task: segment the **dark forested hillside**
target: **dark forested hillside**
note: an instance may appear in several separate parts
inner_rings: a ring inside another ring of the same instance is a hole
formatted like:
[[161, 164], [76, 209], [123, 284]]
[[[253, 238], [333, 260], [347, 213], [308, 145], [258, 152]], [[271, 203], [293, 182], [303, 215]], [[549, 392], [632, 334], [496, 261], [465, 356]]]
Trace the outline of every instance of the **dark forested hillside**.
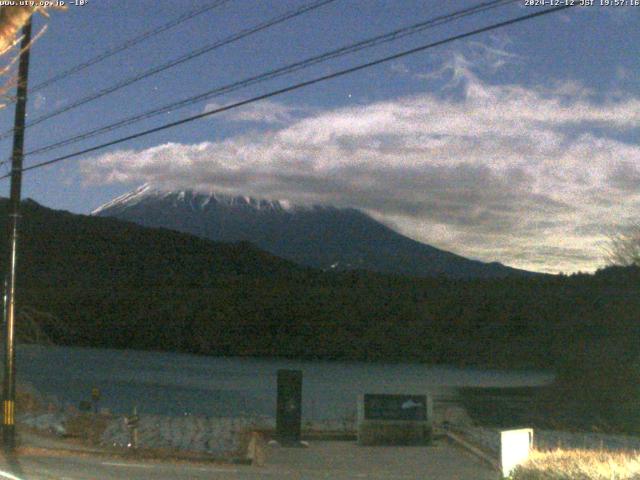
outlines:
[[[208, 241], [189, 235], [162, 229], [142, 228], [131, 223], [105, 218], [93, 218], [45, 208], [31, 201], [23, 203], [23, 218], [20, 236], [20, 278], [25, 286], [55, 285], [59, 287], [106, 288], [124, 286], [174, 285], [178, 287], [209, 284], [221, 275], [274, 275], [297, 271], [300, 267], [266, 253], [247, 243], [225, 244]], [[6, 232], [6, 201], [0, 204], [0, 228]]]
[[[55, 315], [61, 322], [43, 325], [51, 337], [59, 343], [124, 348], [161, 349], [216, 355], [266, 355], [315, 358], [379, 360], [414, 360], [434, 363], [512, 367], [554, 367], [569, 351], [614, 344], [628, 351], [636, 351], [640, 306], [640, 272], [636, 269], [608, 269], [592, 275], [475, 280], [417, 279], [360, 272], [327, 273], [299, 267], [245, 244], [221, 244], [162, 229], [149, 229], [113, 219], [89, 217], [50, 210], [26, 201], [21, 241], [18, 303]], [[5, 228], [6, 202], [0, 205], [0, 228]], [[2, 260], [6, 248], [2, 242]]]
[[248, 241], [266, 251], [299, 264], [325, 270], [361, 270], [419, 277], [478, 278], [492, 278], [532, 276], [537, 274], [495, 263], [486, 263], [466, 258], [411, 239], [378, 222], [364, 212], [349, 208], [338, 208], [327, 205], [303, 206], [279, 201], [188, 191], [165, 191], [144, 185], [134, 191], [117, 198], [94, 211], [94, 215], [112, 217], [150, 227], [163, 227], [217, 241], [227, 242]]

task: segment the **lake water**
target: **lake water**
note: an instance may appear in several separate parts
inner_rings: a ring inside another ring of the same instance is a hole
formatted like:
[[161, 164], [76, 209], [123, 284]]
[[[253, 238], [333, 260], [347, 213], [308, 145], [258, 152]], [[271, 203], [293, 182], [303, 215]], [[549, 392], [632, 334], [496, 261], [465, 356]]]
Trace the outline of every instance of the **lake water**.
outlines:
[[43, 395], [54, 397], [61, 403], [76, 405], [82, 400], [89, 400], [93, 386], [101, 390], [100, 406], [117, 413], [130, 412], [135, 404], [141, 412], [171, 415], [189, 414], [215, 416], [262, 415], [275, 416], [277, 370], [283, 368], [298, 369], [303, 371], [303, 419], [308, 420], [344, 419], [355, 414], [357, 394], [365, 393], [441, 393], [452, 387], [467, 386], [533, 386], [547, 383], [552, 377], [544, 373], [495, 371], [414, 364], [374, 364], [358, 362], [302, 361], [238, 358], [221, 358], [169, 353], [63, 347], [19, 346], [17, 350], [18, 381], [31, 383]]

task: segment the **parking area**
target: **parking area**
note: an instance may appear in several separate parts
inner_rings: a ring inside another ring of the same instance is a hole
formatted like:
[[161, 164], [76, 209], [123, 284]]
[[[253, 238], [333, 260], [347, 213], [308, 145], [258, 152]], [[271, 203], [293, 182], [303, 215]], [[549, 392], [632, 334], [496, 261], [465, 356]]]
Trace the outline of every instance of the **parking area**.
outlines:
[[299, 479], [316, 479], [331, 478], [336, 480], [367, 479], [392, 480], [426, 479], [455, 480], [496, 480], [498, 473], [476, 457], [442, 439], [434, 441], [431, 446], [409, 447], [360, 447], [355, 442], [323, 441], [311, 442], [308, 448], [295, 448], [267, 447], [267, 460], [264, 472], [279, 472], [282, 478]]

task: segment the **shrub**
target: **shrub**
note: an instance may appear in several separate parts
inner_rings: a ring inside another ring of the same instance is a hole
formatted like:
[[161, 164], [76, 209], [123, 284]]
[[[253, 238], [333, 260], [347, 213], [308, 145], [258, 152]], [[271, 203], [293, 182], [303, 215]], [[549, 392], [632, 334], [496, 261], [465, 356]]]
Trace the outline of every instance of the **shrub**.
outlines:
[[562, 364], [558, 372], [554, 386], [551, 390], [551, 397], [556, 404], [551, 407], [576, 427], [590, 429], [594, 426], [601, 430], [640, 434], [640, 363], [631, 346], [624, 345], [625, 341], [620, 339], [612, 339], [578, 345]]
[[640, 457], [637, 452], [615, 452], [576, 450], [556, 450], [548, 452], [533, 452], [527, 462], [515, 469], [511, 476], [511, 480], [617, 480], [636, 479], [640, 477]]

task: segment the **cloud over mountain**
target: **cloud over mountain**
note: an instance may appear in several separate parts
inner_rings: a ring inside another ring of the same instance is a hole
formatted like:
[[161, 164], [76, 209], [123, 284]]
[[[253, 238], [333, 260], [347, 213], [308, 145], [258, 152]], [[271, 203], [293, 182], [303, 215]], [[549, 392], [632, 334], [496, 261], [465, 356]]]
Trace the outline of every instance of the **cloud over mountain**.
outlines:
[[[479, 79], [460, 58], [454, 76], [464, 94], [429, 93], [319, 112], [293, 115], [290, 107], [272, 103], [237, 112], [236, 119], [271, 123], [270, 130], [250, 132], [218, 141], [187, 145], [172, 142], [139, 151], [121, 150], [84, 161], [82, 169], [87, 182], [152, 183], [170, 188], [198, 188], [226, 193], [359, 208], [416, 239], [471, 257], [541, 271], [593, 269], [600, 263], [603, 232], [631, 220], [640, 205], [639, 139], [632, 134], [640, 127], [640, 98], [597, 99], [577, 82], [532, 88], [513, 84], [489, 84]], [[492, 51], [497, 63], [503, 57]]]

